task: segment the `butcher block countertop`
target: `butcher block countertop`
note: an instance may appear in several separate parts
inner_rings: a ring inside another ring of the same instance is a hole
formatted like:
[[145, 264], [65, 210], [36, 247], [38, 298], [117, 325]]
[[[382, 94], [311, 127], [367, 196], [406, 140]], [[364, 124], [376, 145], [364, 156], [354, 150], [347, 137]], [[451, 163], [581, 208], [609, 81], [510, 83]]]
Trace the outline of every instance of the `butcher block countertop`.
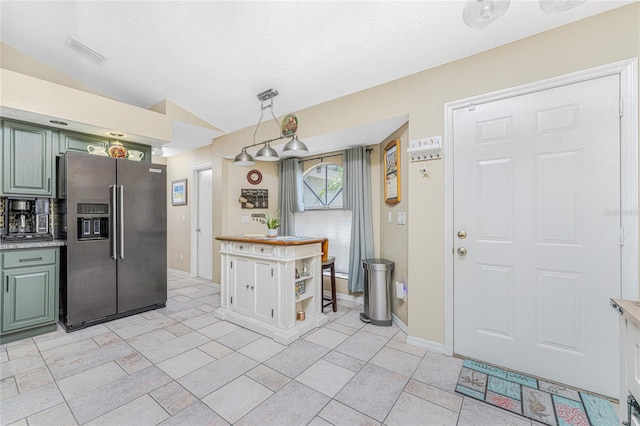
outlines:
[[239, 242], [263, 244], [278, 245], [302, 245], [320, 243], [324, 242], [326, 238], [316, 237], [284, 236], [268, 237], [262, 234], [241, 234], [243, 235], [227, 236], [222, 236], [216, 237], [217, 240]]
[[618, 310], [621, 314], [637, 328], [640, 329], [640, 301], [629, 300], [621, 299], [611, 299], [611, 305], [614, 309]]

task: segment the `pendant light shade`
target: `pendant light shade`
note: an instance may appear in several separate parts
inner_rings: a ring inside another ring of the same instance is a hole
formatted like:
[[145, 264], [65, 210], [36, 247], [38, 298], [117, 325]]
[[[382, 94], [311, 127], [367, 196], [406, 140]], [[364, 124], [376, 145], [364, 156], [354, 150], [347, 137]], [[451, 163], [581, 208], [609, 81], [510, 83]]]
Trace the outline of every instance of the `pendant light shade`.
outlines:
[[234, 159], [234, 160], [233, 164], [239, 166], [248, 166], [256, 164], [252, 156], [248, 153], [247, 152], [245, 148], [243, 148], [240, 154], [237, 155]]
[[544, 12], [549, 13], [560, 13], [581, 5], [586, 0], [539, 0], [540, 7]]
[[303, 142], [298, 139], [296, 134], [294, 134], [292, 139], [284, 146], [283, 153], [289, 156], [296, 156], [303, 155], [308, 153], [308, 148]]
[[266, 142], [264, 147], [261, 148], [256, 154], [256, 159], [262, 161], [277, 161], [279, 160], [278, 153], [272, 148], [268, 142]]
[[466, 25], [475, 29], [485, 27], [505, 14], [510, 4], [510, 0], [468, 0], [464, 8], [462, 18]]

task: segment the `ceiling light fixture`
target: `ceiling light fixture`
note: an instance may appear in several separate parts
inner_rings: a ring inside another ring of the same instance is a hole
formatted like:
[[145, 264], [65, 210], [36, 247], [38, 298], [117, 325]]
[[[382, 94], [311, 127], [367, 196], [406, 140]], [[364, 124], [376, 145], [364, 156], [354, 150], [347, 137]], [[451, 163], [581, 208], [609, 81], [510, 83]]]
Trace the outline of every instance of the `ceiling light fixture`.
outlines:
[[465, 24], [470, 27], [475, 29], [485, 27], [505, 14], [510, 4], [510, 0], [468, 0], [464, 8], [462, 17]]
[[576, 7], [580, 5], [586, 1], [584, 0], [539, 0], [540, 7], [544, 12], [549, 13], [560, 13]]
[[[272, 88], [258, 94], [257, 97], [261, 102], [261, 112], [260, 117], [253, 134], [253, 144], [243, 147], [241, 152], [234, 159], [233, 165], [244, 166], [255, 165], [255, 160], [247, 151], [247, 149], [257, 145], [265, 145], [256, 152], [256, 159], [262, 161], [277, 161], [280, 159], [276, 150], [271, 147], [270, 143], [291, 136], [293, 137], [285, 146], [282, 154], [292, 157], [308, 153], [308, 150], [304, 143], [299, 140], [296, 134], [298, 121], [296, 116], [292, 114], [287, 115], [279, 126], [273, 111], [273, 99], [280, 93]], [[278, 137], [259, 142], [256, 142], [256, 135], [263, 118], [265, 109], [269, 109], [273, 120], [281, 133]], [[268, 104], [264, 104], [268, 101]]]

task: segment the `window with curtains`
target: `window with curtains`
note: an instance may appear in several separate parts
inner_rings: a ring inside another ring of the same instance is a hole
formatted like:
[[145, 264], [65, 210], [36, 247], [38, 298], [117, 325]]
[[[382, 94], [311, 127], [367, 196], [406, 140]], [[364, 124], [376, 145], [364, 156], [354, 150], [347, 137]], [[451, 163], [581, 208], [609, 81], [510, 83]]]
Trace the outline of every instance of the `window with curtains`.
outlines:
[[329, 239], [329, 255], [336, 258], [335, 264], [336, 272], [347, 274], [349, 267], [349, 256], [351, 233], [351, 211], [342, 209], [343, 205], [343, 170], [341, 166], [331, 163], [321, 163], [313, 166], [304, 172], [303, 178], [304, 186], [304, 212], [295, 214], [295, 221], [296, 235], [325, 237]]

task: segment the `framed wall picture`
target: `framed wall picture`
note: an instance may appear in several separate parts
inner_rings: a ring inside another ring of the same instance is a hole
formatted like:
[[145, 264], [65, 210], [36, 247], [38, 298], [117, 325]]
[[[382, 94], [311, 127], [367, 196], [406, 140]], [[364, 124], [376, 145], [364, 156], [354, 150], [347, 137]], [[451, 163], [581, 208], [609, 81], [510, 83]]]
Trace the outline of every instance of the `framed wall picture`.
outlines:
[[399, 203], [401, 199], [400, 159], [400, 140], [396, 139], [388, 143], [384, 149], [384, 164], [385, 176], [384, 193], [385, 203], [391, 205]]
[[171, 198], [173, 206], [180, 205], [187, 205], [187, 179], [178, 180], [172, 181]]

